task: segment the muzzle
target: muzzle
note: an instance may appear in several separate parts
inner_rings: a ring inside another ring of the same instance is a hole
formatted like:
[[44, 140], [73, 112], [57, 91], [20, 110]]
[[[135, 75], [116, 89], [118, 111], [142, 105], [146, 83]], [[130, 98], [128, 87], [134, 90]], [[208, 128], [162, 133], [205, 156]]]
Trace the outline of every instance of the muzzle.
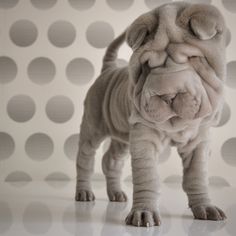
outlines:
[[150, 74], [148, 75], [142, 91], [141, 100], [141, 105], [142, 113], [145, 114], [145, 118], [151, 121], [159, 122], [161, 123], [174, 117], [178, 117], [187, 120], [192, 120], [209, 115], [212, 111], [211, 105], [209, 101], [205, 90], [201, 82], [201, 79], [197, 73], [187, 64], [181, 64], [180, 66], [166, 67], [159, 67], [151, 70]]

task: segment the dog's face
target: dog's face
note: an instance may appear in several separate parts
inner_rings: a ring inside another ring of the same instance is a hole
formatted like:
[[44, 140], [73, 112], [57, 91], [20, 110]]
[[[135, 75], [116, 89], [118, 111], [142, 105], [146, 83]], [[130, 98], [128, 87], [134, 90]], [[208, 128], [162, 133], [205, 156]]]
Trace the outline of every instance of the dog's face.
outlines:
[[162, 125], [167, 124], [174, 126], [178, 123], [185, 123], [193, 120], [211, 118], [217, 115], [222, 106], [222, 99], [223, 83], [225, 76], [225, 57], [226, 37], [227, 33], [223, 17], [215, 7], [209, 5], [191, 4], [177, 2], [165, 5], [141, 16], [130, 26], [127, 32], [127, 42], [133, 50], [129, 65], [129, 71], [132, 81], [131, 92], [137, 115], [150, 122]]

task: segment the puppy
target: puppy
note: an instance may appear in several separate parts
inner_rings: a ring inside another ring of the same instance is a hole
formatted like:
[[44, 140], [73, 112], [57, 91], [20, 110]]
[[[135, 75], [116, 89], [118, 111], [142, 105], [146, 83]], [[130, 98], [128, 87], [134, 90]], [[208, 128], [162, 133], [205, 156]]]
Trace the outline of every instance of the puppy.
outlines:
[[[106, 178], [108, 198], [112, 201], [126, 201], [127, 197], [121, 188], [120, 182], [121, 172], [127, 152], [131, 154], [133, 189], [133, 204], [130, 212], [126, 219], [126, 223], [135, 226], [149, 226], [160, 225], [160, 216], [158, 210], [159, 180], [157, 166], [157, 160], [163, 149], [168, 145], [176, 146], [183, 163], [183, 189], [188, 197], [188, 203], [196, 219], [211, 220], [224, 220], [226, 217], [223, 211], [211, 203], [208, 193], [207, 161], [210, 154], [209, 141], [209, 128], [218, 124], [222, 109], [223, 101], [223, 83], [225, 79], [225, 62], [226, 28], [223, 17], [217, 9], [210, 5], [175, 2], [160, 7], [146, 13], [137, 18], [124, 33], [114, 40], [108, 48], [104, 57], [101, 75], [96, 80], [89, 90], [84, 103], [84, 112], [80, 129], [79, 149], [76, 164], [77, 172], [76, 201], [94, 201], [94, 195], [91, 189], [90, 178], [93, 171], [95, 151], [106, 137], [111, 137], [111, 144], [102, 161], [102, 168]], [[125, 40], [133, 51], [128, 67], [120, 68], [116, 67], [117, 50]]]

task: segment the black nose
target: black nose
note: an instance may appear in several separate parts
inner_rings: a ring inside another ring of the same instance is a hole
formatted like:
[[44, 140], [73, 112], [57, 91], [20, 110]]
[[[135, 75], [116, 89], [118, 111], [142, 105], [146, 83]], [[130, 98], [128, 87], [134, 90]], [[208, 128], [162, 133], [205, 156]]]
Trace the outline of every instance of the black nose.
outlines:
[[172, 104], [174, 99], [176, 96], [176, 94], [164, 94], [166, 95], [161, 95], [160, 98], [165, 101], [168, 105], [171, 105]]

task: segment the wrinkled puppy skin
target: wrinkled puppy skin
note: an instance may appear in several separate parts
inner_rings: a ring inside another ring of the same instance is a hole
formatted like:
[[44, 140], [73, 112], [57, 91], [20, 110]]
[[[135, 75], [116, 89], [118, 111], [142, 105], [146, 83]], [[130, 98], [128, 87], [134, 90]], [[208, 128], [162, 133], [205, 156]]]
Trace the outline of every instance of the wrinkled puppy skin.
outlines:
[[[131, 156], [133, 187], [133, 204], [130, 212], [126, 219], [126, 223], [135, 226], [149, 226], [160, 225], [161, 220], [158, 208], [158, 198], [160, 190], [157, 163], [158, 157], [167, 145], [175, 145], [183, 162], [183, 189], [188, 197], [188, 203], [196, 219], [209, 220], [224, 220], [226, 217], [223, 211], [211, 203], [208, 192], [207, 162], [210, 153], [209, 138], [209, 128], [218, 124], [221, 114], [223, 102], [223, 86], [225, 78], [225, 52], [227, 32], [223, 17], [217, 9], [210, 5], [174, 2], [155, 9], [140, 16], [128, 27], [126, 31], [113, 41], [105, 53], [101, 74], [88, 91], [84, 104], [84, 112], [80, 129], [79, 149], [76, 162], [77, 174], [77, 182], [75, 200], [80, 201], [93, 201], [95, 198], [91, 188], [91, 176], [93, 171], [95, 151], [106, 137], [111, 137], [111, 143], [102, 160], [102, 168], [106, 178], [107, 186], [107, 193], [110, 201], [122, 202], [127, 201], [127, 196], [122, 190], [120, 182], [121, 173], [126, 155], [129, 151]], [[119, 48], [125, 40], [133, 51], [128, 67], [118, 68], [116, 64], [117, 52]]]

